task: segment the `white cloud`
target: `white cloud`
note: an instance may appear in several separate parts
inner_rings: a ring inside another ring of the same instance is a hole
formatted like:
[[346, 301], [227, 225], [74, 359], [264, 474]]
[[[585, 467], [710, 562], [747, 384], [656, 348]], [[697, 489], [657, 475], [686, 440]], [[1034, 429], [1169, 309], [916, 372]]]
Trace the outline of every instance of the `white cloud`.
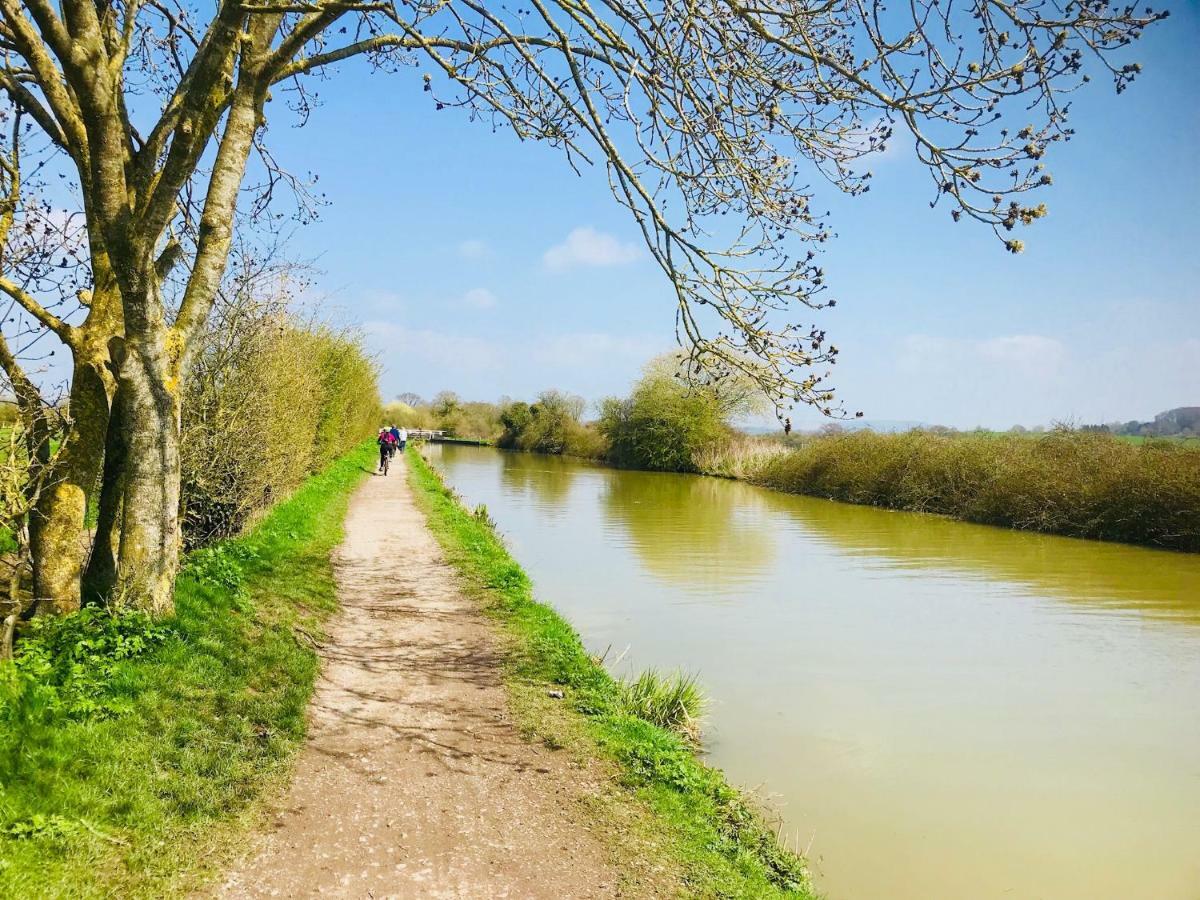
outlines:
[[[421, 306], [425, 305], [419, 297], [415, 302], [408, 297], [395, 292], [385, 291], [369, 291], [362, 295], [358, 305], [359, 316], [381, 322], [400, 317], [415, 305]], [[437, 295], [427, 298], [444, 308], [457, 310], [464, 309], [481, 310], [492, 309], [498, 304], [499, 300], [495, 293], [484, 287], [476, 287], [456, 295]]]
[[1039, 335], [1017, 335], [978, 339], [953, 338], [925, 335], [911, 335], [901, 340], [898, 366], [902, 371], [914, 374], [945, 374], [955, 372], [966, 374], [984, 369], [1005, 371], [1014, 376], [1052, 376], [1061, 369], [1067, 358], [1067, 348], [1057, 339]]
[[610, 266], [626, 264], [635, 261], [642, 253], [636, 244], [620, 242], [615, 236], [596, 230], [588, 225], [573, 229], [563, 242], [548, 249], [543, 256], [543, 262], [550, 269], [559, 270], [579, 266]]
[[474, 288], [465, 292], [457, 301], [462, 305], [477, 310], [489, 309], [495, 306], [498, 302], [496, 296], [489, 290], [485, 288]]
[[1066, 358], [1066, 348], [1059, 340], [1039, 335], [1015, 335], [994, 338], [978, 342], [977, 351], [983, 358], [1038, 374], [1052, 374], [1060, 369]]
[[382, 321], [368, 321], [363, 327], [371, 347], [379, 353], [385, 366], [403, 371], [418, 367], [438, 369], [448, 373], [494, 369], [502, 360], [501, 347], [482, 338], [423, 329], [410, 329], [392, 322]]
[[663, 352], [663, 341], [645, 336], [628, 336], [594, 332], [561, 334], [540, 339], [532, 349], [531, 358], [541, 366], [566, 368], [613, 367], [613, 363], [622, 363], [632, 360], [640, 365], [659, 353]]
[[452, 371], [464, 366], [476, 369], [491, 369], [499, 374], [517, 370], [528, 371], [532, 362], [535, 373], [539, 371], [624, 368], [631, 361], [638, 366], [664, 350], [664, 340], [646, 335], [624, 335], [596, 332], [575, 332], [527, 337], [517, 341], [492, 341], [484, 338], [428, 329], [411, 329], [397, 323], [379, 320], [366, 322], [364, 329], [372, 346], [384, 354], [384, 358], [413, 359]]
[[541, 337], [530, 350], [530, 357], [541, 366], [568, 368], [604, 367], [631, 361], [640, 365], [664, 351], [663, 342], [654, 338], [635, 335], [612, 335], [597, 331]]
[[466, 260], [479, 261], [490, 259], [495, 256], [495, 251], [487, 241], [477, 239], [469, 239], [461, 242], [457, 248], [458, 255]]
[[664, 336], [594, 332], [575, 332], [491, 338], [430, 329], [410, 328], [396, 322], [375, 319], [363, 325], [369, 347], [377, 354], [383, 368], [382, 386], [387, 397], [409, 389], [425, 396], [450, 388], [467, 398], [491, 400], [503, 394], [527, 398], [548, 387], [557, 387], [592, 399], [624, 392], [647, 360], [663, 350], [669, 339]]
[[959, 338], [913, 334], [901, 340], [895, 369], [885, 389], [876, 388], [873, 399], [878, 406], [877, 417], [912, 419], [958, 427], [972, 427], [982, 423], [1001, 428], [1016, 423], [1031, 425], [1069, 416], [1068, 399], [1072, 392], [1073, 373], [1079, 362], [1060, 340], [1042, 335], [1022, 334], [979, 338]]
[[1057, 338], [1032, 333], [976, 339], [913, 335], [900, 340], [895, 366], [884, 381], [866, 387], [861, 394], [889, 416], [966, 427], [981, 424], [1000, 428], [1017, 422], [1026, 426], [1056, 422], [1093, 423], [1134, 418], [1145, 421], [1166, 408], [1193, 403], [1200, 394], [1200, 370], [1193, 361], [1200, 355], [1200, 340], [1190, 337], [1170, 342], [1134, 340], [1106, 321], [1109, 333], [1077, 336], [1067, 343]]
[[398, 314], [405, 310], [407, 306], [406, 298], [398, 292], [382, 290], [371, 290], [362, 295], [358, 303], [360, 316], [365, 312], [369, 316], [379, 317]]

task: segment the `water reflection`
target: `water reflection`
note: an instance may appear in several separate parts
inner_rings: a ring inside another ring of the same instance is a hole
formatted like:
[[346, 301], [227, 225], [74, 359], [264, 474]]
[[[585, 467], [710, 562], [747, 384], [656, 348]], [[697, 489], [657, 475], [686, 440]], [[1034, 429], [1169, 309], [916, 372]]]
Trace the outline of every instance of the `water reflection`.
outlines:
[[974, 525], [931, 515], [889, 511], [779, 493], [719, 479], [616, 470], [572, 459], [433, 445], [434, 461], [449, 460], [458, 472], [478, 469], [481, 478], [498, 468], [505, 496], [530, 501], [542, 515], [561, 521], [579, 515], [580, 500], [570, 496], [583, 476], [597, 495], [608, 538], [631, 547], [648, 572], [695, 595], [709, 593], [712, 585], [752, 584], [763, 578], [775, 561], [781, 534], [795, 531], [857, 560], [859, 567], [885, 578], [908, 573], [914, 577], [955, 575], [1010, 583], [1074, 605], [1112, 611], [1120, 610], [1200, 625], [1200, 558], [1192, 555]]
[[500, 452], [501, 480], [507, 492], [531, 496], [541, 507], [554, 508], [560, 505], [570, 493], [575, 476], [582, 466], [579, 462], [560, 458], [512, 452]]
[[723, 483], [714, 479], [682, 478], [668, 474], [622, 471], [607, 478], [602, 498], [602, 512], [616, 539], [629, 542], [648, 572], [693, 592], [710, 594], [714, 584], [746, 583], [756, 580], [773, 561], [776, 546], [770, 532], [761, 528], [761, 491], [739, 483]]
[[762, 491], [759, 498], [772, 511], [787, 518], [797, 527], [870, 565], [889, 571], [911, 569], [925, 576], [936, 571], [961, 573], [984, 579], [1001, 579], [1074, 603], [1180, 619], [1200, 625], [1200, 559], [1191, 555], [968, 524], [930, 515], [889, 511]]

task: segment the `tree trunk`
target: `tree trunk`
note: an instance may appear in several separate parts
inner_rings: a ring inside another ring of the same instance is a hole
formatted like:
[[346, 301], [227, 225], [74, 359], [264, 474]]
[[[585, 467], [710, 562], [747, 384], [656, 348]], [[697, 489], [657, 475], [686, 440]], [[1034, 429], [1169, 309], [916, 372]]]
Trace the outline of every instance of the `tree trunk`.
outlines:
[[112, 379], [104, 369], [104, 360], [77, 360], [72, 377], [69, 412], [72, 422], [62, 447], [51, 464], [49, 483], [43, 486], [37, 502], [29, 514], [31, 558], [34, 596], [38, 599], [37, 614], [62, 614], [78, 610], [81, 602], [81, 575], [87, 557], [86, 520], [88, 500], [95, 491], [101, 463], [101, 450], [109, 422], [109, 407]]
[[90, 605], [103, 605], [113, 598], [118, 580], [118, 554], [126, 456], [125, 437], [126, 417], [123, 411], [123, 394], [118, 390], [113, 398], [112, 409], [104, 450], [104, 462], [99, 499], [96, 530], [88, 563], [83, 579], [83, 600]]
[[180, 414], [177, 337], [173, 328], [150, 327], [146, 334], [126, 340], [118, 390], [122, 395], [123, 430], [126, 455], [118, 566], [118, 600], [156, 614], [167, 614], [173, 610], [173, 589], [180, 556]]
[[37, 601], [36, 613], [40, 615], [69, 613], [79, 609], [81, 596], [81, 573], [86, 550], [84, 530], [88, 491], [87, 471], [90, 467], [85, 459], [74, 459], [72, 465], [60, 465], [55, 468], [54, 483], [43, 488], [37, 504], [30, 512], [30, 550], [33, 573], [33, 591]]

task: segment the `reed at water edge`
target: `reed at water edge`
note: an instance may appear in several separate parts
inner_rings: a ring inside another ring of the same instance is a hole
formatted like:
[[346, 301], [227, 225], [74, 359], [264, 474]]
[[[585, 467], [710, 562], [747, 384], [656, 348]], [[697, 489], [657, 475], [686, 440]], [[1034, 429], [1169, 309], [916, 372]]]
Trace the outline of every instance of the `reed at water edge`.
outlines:
[[859, 431], [800, 438], [792, 442], [737, 436], [696, 453], [699, 472], [744, 480], [777, 490], [895, 509], [937, 513], [972, 522], [1086, 538], [1132, 543], [1181, 551], [1200, 552], [1200, 448], [1190, 441], [1154, 440], [1133, 444], [1106, 434], [1062, 429], [1038, 436], [987, 433], [945, 434], [917, 430], [892, 434]]

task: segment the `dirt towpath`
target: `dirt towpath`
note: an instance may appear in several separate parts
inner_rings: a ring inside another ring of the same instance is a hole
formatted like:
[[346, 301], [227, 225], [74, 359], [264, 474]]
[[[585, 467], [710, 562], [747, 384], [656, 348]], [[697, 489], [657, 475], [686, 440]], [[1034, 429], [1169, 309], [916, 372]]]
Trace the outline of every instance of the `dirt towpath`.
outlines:
[[496, 642], [489, 624], [460, 590], [411, 495], [404, 465], [398, 461], [389, 476], [368, 478], [352, 499], [344, 543], [335, 559], [342, 610], [332, 623], [311, 715], [311, 732], [271, 831], [215, 892], [218, 897], [516, 897], [575, 898], [619, 896], [618, 874], [601, 842], [587, 828], [575, 799], [588, 787], [568, 759], [522, 740], [507, 711]]

